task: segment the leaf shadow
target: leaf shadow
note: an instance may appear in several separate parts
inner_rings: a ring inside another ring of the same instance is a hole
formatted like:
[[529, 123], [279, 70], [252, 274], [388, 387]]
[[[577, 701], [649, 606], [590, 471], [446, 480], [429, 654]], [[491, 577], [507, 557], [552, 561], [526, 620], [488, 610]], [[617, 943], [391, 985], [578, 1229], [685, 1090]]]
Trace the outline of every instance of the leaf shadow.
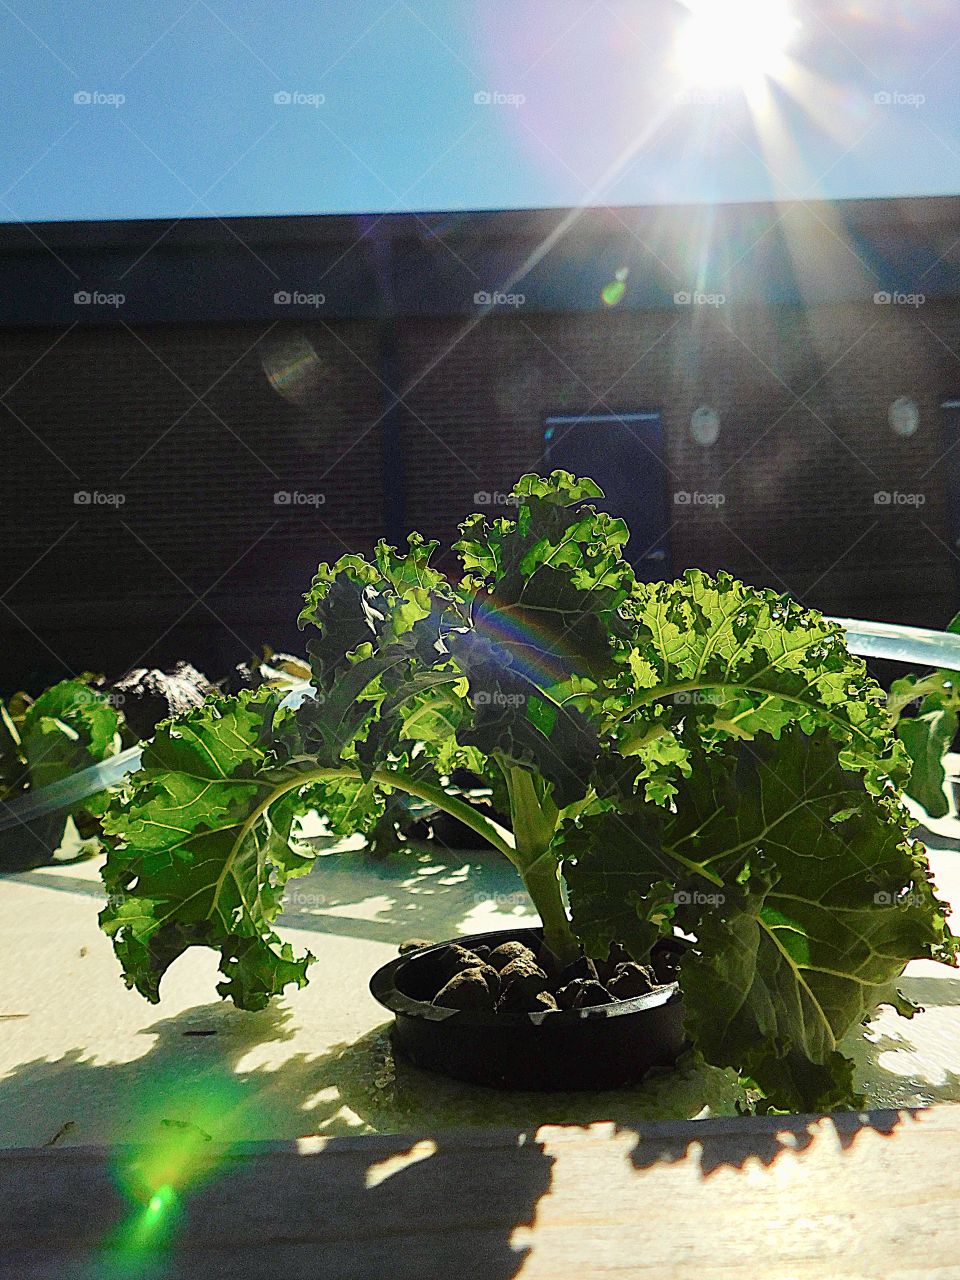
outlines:
[[[941, 830], [936, 830], [921, 819], [912, 834], [926, 845], [932, 852], [955, 852], [960, 851], [960, 837], [956, 833], [957, 818], [953, 817], [946, 819], [933, 820]], [[949, 822], [949, 829], [941, 829], [946, 827]]]
[[164, 1123], [192, 1126], [219, 1143], [307, 1137], [501, 1127], [534, 1130], [544, 1123], [586, 1124], [601, 1121], [687, 1119], [709, 1106], [713, 1111], [731, 1111], [740, 1093], [735, 1077], [687, 1057], [675, 1071], [650, 1078], [643, 1086], [600, 1093], [513, 1092], [471, 1085], [427, 1072], [394, 1056], [388, 1023], [319, 1055], [291, 1050], [296, 1028], [291, 1011], [280, 1001], [257, 1013], [244, 1012], [217, 1001], [156, 1021], [141, 1033], [153, 1041], [143, 1054], [122, 1062], [100, 1062], [78, 1047], [56, 1058], [24, 1062], [0, 1080], [0, 1146], [43, 1146], [68, 1125], [70, 1135], [61, 1145], [153, 1141]]
[[785, 1115], [752, 1117], [749, 1126], [744, 1126], [741, 1117], [717, 1117], [699, 1122], [695, 1133], [680, 1135], [653, 1126], [634, 1128], [637, 1140], [629, 1158], [635, 1169], [648, 1170], [661, 1163], [676, 1163], [691, 1159], [703, 1179], [708, 1178], [722, 1168], [744, 1170], [753, 1160], [768, 1169], [786, 1152], [801, 1155], [812, 1150], [817, 1142], [833, 1141], [844, 1150], [851, 1148], [860, 1134], [867, 1131], [889, 1138], [907, 1115], [915, 1119], [918, 1113], [890, 1109], [870, 1112], [836, 1112], [826, 1116]]
[[[802, 1157], [822, 1142], [850, 1148], [864, 1131], [889, 1137], [909, 1114], [901, 1110], [828, 1116], [712, 1117], [679, 1127], [654, 1116], [688, 1117], [704, 1082], [690, 1064], [642, 1089], [590, 1095], [517, 1094], [461, 1085], [394, 1060], [385, 1026], [320, 1055], [289, 1051], [295, 1035], [293, 1015], [281, 1002], [252, 1015], [218, 1002], [159, 1019], [143, 1032], [154, 1040], [144, 1055], [124, 1062], [98, 1062], [79, 1048], [52, 1060], [27, 1061], [0, 1081], [0, 1115], [18, 1129], [18, 1144], [67, 1148], [105, 1142], [115, 1144], [115, 1182], [128, 1190], [100, 1204], [91, 1191], [69, 1208], [63, 1230], [89, 1231], [81, 1243], [93, 1251], [93, 1227], [102, 1239], [149, 1198], [159, 1168], [202, 1172], [182, 1186], [186, 1236], [171, 1239], [170, 1259], [197, 1257], [206, 1230], [216, 1233], [217, 1179], [237, 1180], [237, 1196], [257, 1195], [257, 1139], [274, 1138], [271, 1149], [301, 1155], [298, 1139], [320, 1136], [326, 1163], [288, 1174], [302, 1188], [312, 1177], [322, 1182], [323, 1208], [309, 1223], [310, 1238], [337, 1275], [337, 1259], [350, 1260], [357, 1241], [380, 1251], [380, 1274], [445, 1274], [506, 1280], [520, 1272], [529, 1250], [522, 1228], [535, 1226], [539, 1202], [553, 1186], [555, 1157], [542, 1125], [610, 1123], [616, 1135], [636, 1138], [624, 1157], [632, 1174], [687, 1160], [703, 1180], [723, 1169], [743, 1171], [756, 1163], [769, 1169], [786, 1151]], [[370, 1134], [369, 1157], [354, 1139]], [[459, 1229], [446, 1231], [446, 1206]], [[175, 1267], [164, 1275], [196, 1274]]]
[[[322, 1181], [323, 1213], [311, 1230], [320, 1233], [329, 1274], [338, 1274], [335, 1257], [349, 1258], [358, 1234], [385, 1252], [381, 1271], [414, 1274], [414, 1267], [400, 1255], [411, 1250], [422, 1265], [449, 1252], [450, 1274], [508, 1280], [520, 1270], [529, 1249], [512, 1245], [513, 1232], [534, 1222], [538, 1202], [551, 1186], [553, 1161], [532, 1131], [513, 1126], [495, 1150], [478, 1139], [466, 1141], [472, 1152], [465, 1163], [460, 1154], [465, 1140], [429, 1122], [429, 1084], [416, 1090], [415, 1105], [377, 1107], [391, 1059], [383, 1030], [319, 1056], [297, 1053], [278, 1060], [293, 1035], [291, 1012], [278, 1004], [259, 1013], [244, 1013], [212, 1003], [157, 1021], [144, 1032], [156, 1038], [146, 1054], [126, 1062], [99, 1062], [77, 1047], [55, 1060], [27, 1061], [0, 1081], [0, 1115], [20, 1146], [71, 1148], [107, 1145], [111, 1167], [111, 1193], [86, 1205], [82, 1188], [64, 1216], [59, 1208], [62, 1186], [51, 1188], [49, 1214], [35, 1182], [28, 1214], [43, 1213], [70, 1242], [71, 1251], [86, 1247], [101, 1276], [123, 1262], [100, 1251], [104, 1240], [119, 1240], [130, 1214], [141, 1212], [161, 1184], [174, 1187], [184, 1212], [185, 1246], [203, 1248], [200, 1224], [213, 1210], [204, 1198], [223, 1176], [242, 1179], [252, 1175], [260, 1140], [271, 1138], [270, 1150], [301, 1154], [297, 1139], [322, 1134], [329, 1159], [302, 1174]], [[468, 1193], [477, 1222], [477, 1251], [471, 1258], [458, 1253], [464, 1237], [446, 1242], [436, 1227], [445, 1205], [459, 1204]], [[384, 1119], [382, 1112], [405, 1124], [403, 1133], [372, 1136], [368, 1162], [354, 1141]], [[0, 1199], [17, 1221], [17, 1188], [0, 1160]], [[170, 1240], [170, 1256], [175, 1265], [178, 1239]]]
[[278, 925], [362, 937], [397, 944], [412, 936], [438, 941], [460, 933], [527, 923], [535, 919], [532, 903], [513, 867], [495, 849], [461, 850], [411, 844], [401, 852], [392, 853], [383, 859], [372, 859], [361, 850], [320, 852], [308, 877], [289, 882], [284, 896], [284, 910]]
[[913, 1037], [911, 1019], [887, 1015], [881, 1008], [862, 1033], [845, 1041], [844, 1048], [856, 1062], [858, 1077], [868, 1081], [871, 1098], [881, 1107], [924, 1106], [940, 1102], [956, 1103], [960, 1096], [960, 1072], [953, 1070], [960, 1027], [960, 1017], [949, 1017], [940, 1012], [960, 1008], [960, 978], [909, 974], [898, 979], [895, 986], [924, 1013], [924, 1035]]
[[[371, 858], [364, 849], [320, 849], [309, 875], [288, 881], [277, 926], [281, 933], [287, 928], [397, 944], [413, 936], [436, 942], [463, 932], [477, 932], [537, 921], [531, 902], [514, 868], [495, 850], [459, 850], [411, 844], [400, 853], [392, 853], [382, 860]], [[99, 878], [62, 875], [52, 868], [1, 873], [11, 880], [103, 902], [106, 896]]]

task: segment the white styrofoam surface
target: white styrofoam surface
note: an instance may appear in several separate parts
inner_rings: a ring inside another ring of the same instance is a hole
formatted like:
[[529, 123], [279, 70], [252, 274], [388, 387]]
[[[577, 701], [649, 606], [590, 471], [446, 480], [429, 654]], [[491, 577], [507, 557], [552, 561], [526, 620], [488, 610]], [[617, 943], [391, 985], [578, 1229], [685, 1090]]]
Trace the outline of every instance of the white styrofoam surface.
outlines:
[[[641, 1089], [594, 1095], [513, 1095], [459, 1085], [393, 1062], [386, 1035], [387, 1016], [367, 992], [369, 977], [410, 936], [435, 940], [532, 918], [513, 870], [494, 854], [406, 855], [379, 867], [358, 851], [322, 854], [310, 876], [292, 885], [281, 931], [297, 950], [309, 949], [318, 957], [307, 988], [290, 993], [261, 1014], [242, 1013], [218, 998], [215, 956], [194, 949], [175, 964], [163, 982], [161, 1005], [153, 1006], [123, 986], [109, 942], [96, 925], [102, 896], [95, 863], [53, 867], [0, 879], [3, 927], [0, 936], [0, 1147], [138, 1142], [191, 1126], [218, 1141], [299, 1137], [314, 1134], [488, 1125], [694, 1116], [707, 1106], [716, 1112], [731, 1111], [737, 1091], [729, 1074], [685, 1071]], [[884, 1008], [854, 1047], [861, 1082], [876, 1105], [904, 1105], [960, 1099], [960, 976], [938, 964], [918, 961], [909, 967], [902, 988], [927, 1009], [909, 1021]], [[960, 823], [938, 824], [937, 840], [944, 847], [930, 855], [943, 896], [960, 904]]]

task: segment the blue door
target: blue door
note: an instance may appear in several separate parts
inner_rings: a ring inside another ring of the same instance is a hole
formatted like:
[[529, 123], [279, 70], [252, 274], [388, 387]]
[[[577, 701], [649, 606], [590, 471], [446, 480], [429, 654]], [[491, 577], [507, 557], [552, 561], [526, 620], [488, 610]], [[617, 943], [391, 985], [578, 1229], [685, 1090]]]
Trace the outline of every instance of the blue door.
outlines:
[[560, 469], [595, 480], [606, 497], [595, 505], [625, 520], [632, 534], [625, 553], [641, 581], [654, 581], [672, 577], [668, 543], [669, 511], [667, 476], [663, 461], [662, 424], [658, 413], [628, 413], [616, 415], [556, 416], [544, 420], [545, 457], [550, 471]]

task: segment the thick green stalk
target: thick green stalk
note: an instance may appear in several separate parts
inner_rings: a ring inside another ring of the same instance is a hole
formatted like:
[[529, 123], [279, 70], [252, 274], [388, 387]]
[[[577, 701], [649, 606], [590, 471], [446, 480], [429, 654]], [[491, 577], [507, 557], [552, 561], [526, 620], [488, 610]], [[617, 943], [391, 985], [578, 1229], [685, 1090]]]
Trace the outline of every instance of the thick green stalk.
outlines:
[[520, 873], [524, 884], [540, 916], [543, 926], [545, 943], [563, 965], [576, 961], [580, 954], [580, 945], [571, 928], [562, 895], [559, 866], [554, 852], [549, 849]]
[[580, 950], [578, 941], [572, 931], [562, 896], [559, 867], [552, 845], [559, 818], [559, 812], [547, 787], [527, 770], [514, 765], [504, 758], [497, 757], [507, 783], [516, 852], [516, 865], [541, 919], [546, 944], [563, 963], [570, 963], [578, 957]]

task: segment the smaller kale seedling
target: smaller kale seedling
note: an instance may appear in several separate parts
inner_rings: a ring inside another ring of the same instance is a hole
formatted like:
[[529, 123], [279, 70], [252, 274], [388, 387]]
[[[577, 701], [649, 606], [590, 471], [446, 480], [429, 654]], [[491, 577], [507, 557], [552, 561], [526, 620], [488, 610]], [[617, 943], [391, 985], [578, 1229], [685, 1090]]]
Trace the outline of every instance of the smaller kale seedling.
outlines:
[[[944, 789], [945, 775], [944, 758], [955, 740], [960, 712], [960, 672], [938, 668], [924, 675], [912, 674], [892, 682], [889, 700], [889, 706], [898, 736], [910, 757], [910, 772], [903, 789], [933, 818], [943, 818], [949, 811]], [[960, 613], [948, 624], [947, 633], [960, 634]], [[904, 714], [914, 708], [915, 715]]]
[[[687, 1029], [706, 1060], [741, 1071], [776, 1107], [808, 1109], [853, 1104], [852, 1065], [838, 1045], [884, 998], [910, 1012], [891, 984], [915, 956], [954, 960], [955, 944], [897, 791], [908, 767], [879, 687], [846, 649], [840, 628], [782, 596], [691, 570], [678, 582], [640, 584], [622, 554], [628, 535], [623, 523], [589, 504], [601, 494], [593, 483], [559, 472], [548, 478], [525, 476], [514, 489], [515, 519], [468, 518], [454, 547], [463, 571], [453, 582], [431, 566], [437, 545], [412, 534], [404, 554], [381, 543], [370, 560], [353, 554], [318, 569], [299, 621], [307, 631], [314, 695], [293, 713], [271, 689], [218, 699], [159, 728], [128, 788], [104, 819], [113, 846], [103, 871], [109, 900], [100, 922], [112, 938], [128, 984], [155, 1001], [168, 966], [191, 945], [211, 946], [220, 954], [221, 993], [245, 1008], [261, 1008], [288, 984], [304, 984], [311, 956], [298, 956], [274, 932], [287, 880], [310, 871], [316, 852], [298, 837], [300, 815], [318, 809], [337, 833], [380, 831], [399, 794], [421, 797], [481, 834], [513, 864], [540, 915], [546, 943], [562, 963], [621, 943], [642, 962], [661, 938], [681, 933], [690, 941], [679, 968]], [[485, 781], [504, 826], [453, 792], [449, 780], [462, 769]]]
[[[88, 676], [61, 681], [33, 699], [21, 692], [0, 703], [0, 816], [17, 813], [10, 805], [26, 794], [61, 781], [90, 766], [104, 762], [120, 751], [124, 732], [123, 714], [100, 687], [98, 677]], [[29, 826], [17, 821], [0, 834], [0, 866], [6, 868], [32, 866], [51, 860], [56, 850], [63, 856], [85, 856], [99, 849], [100, 819], [110, 797], [105, 789], [72, 806], [68, 813], [58, 811]]]

